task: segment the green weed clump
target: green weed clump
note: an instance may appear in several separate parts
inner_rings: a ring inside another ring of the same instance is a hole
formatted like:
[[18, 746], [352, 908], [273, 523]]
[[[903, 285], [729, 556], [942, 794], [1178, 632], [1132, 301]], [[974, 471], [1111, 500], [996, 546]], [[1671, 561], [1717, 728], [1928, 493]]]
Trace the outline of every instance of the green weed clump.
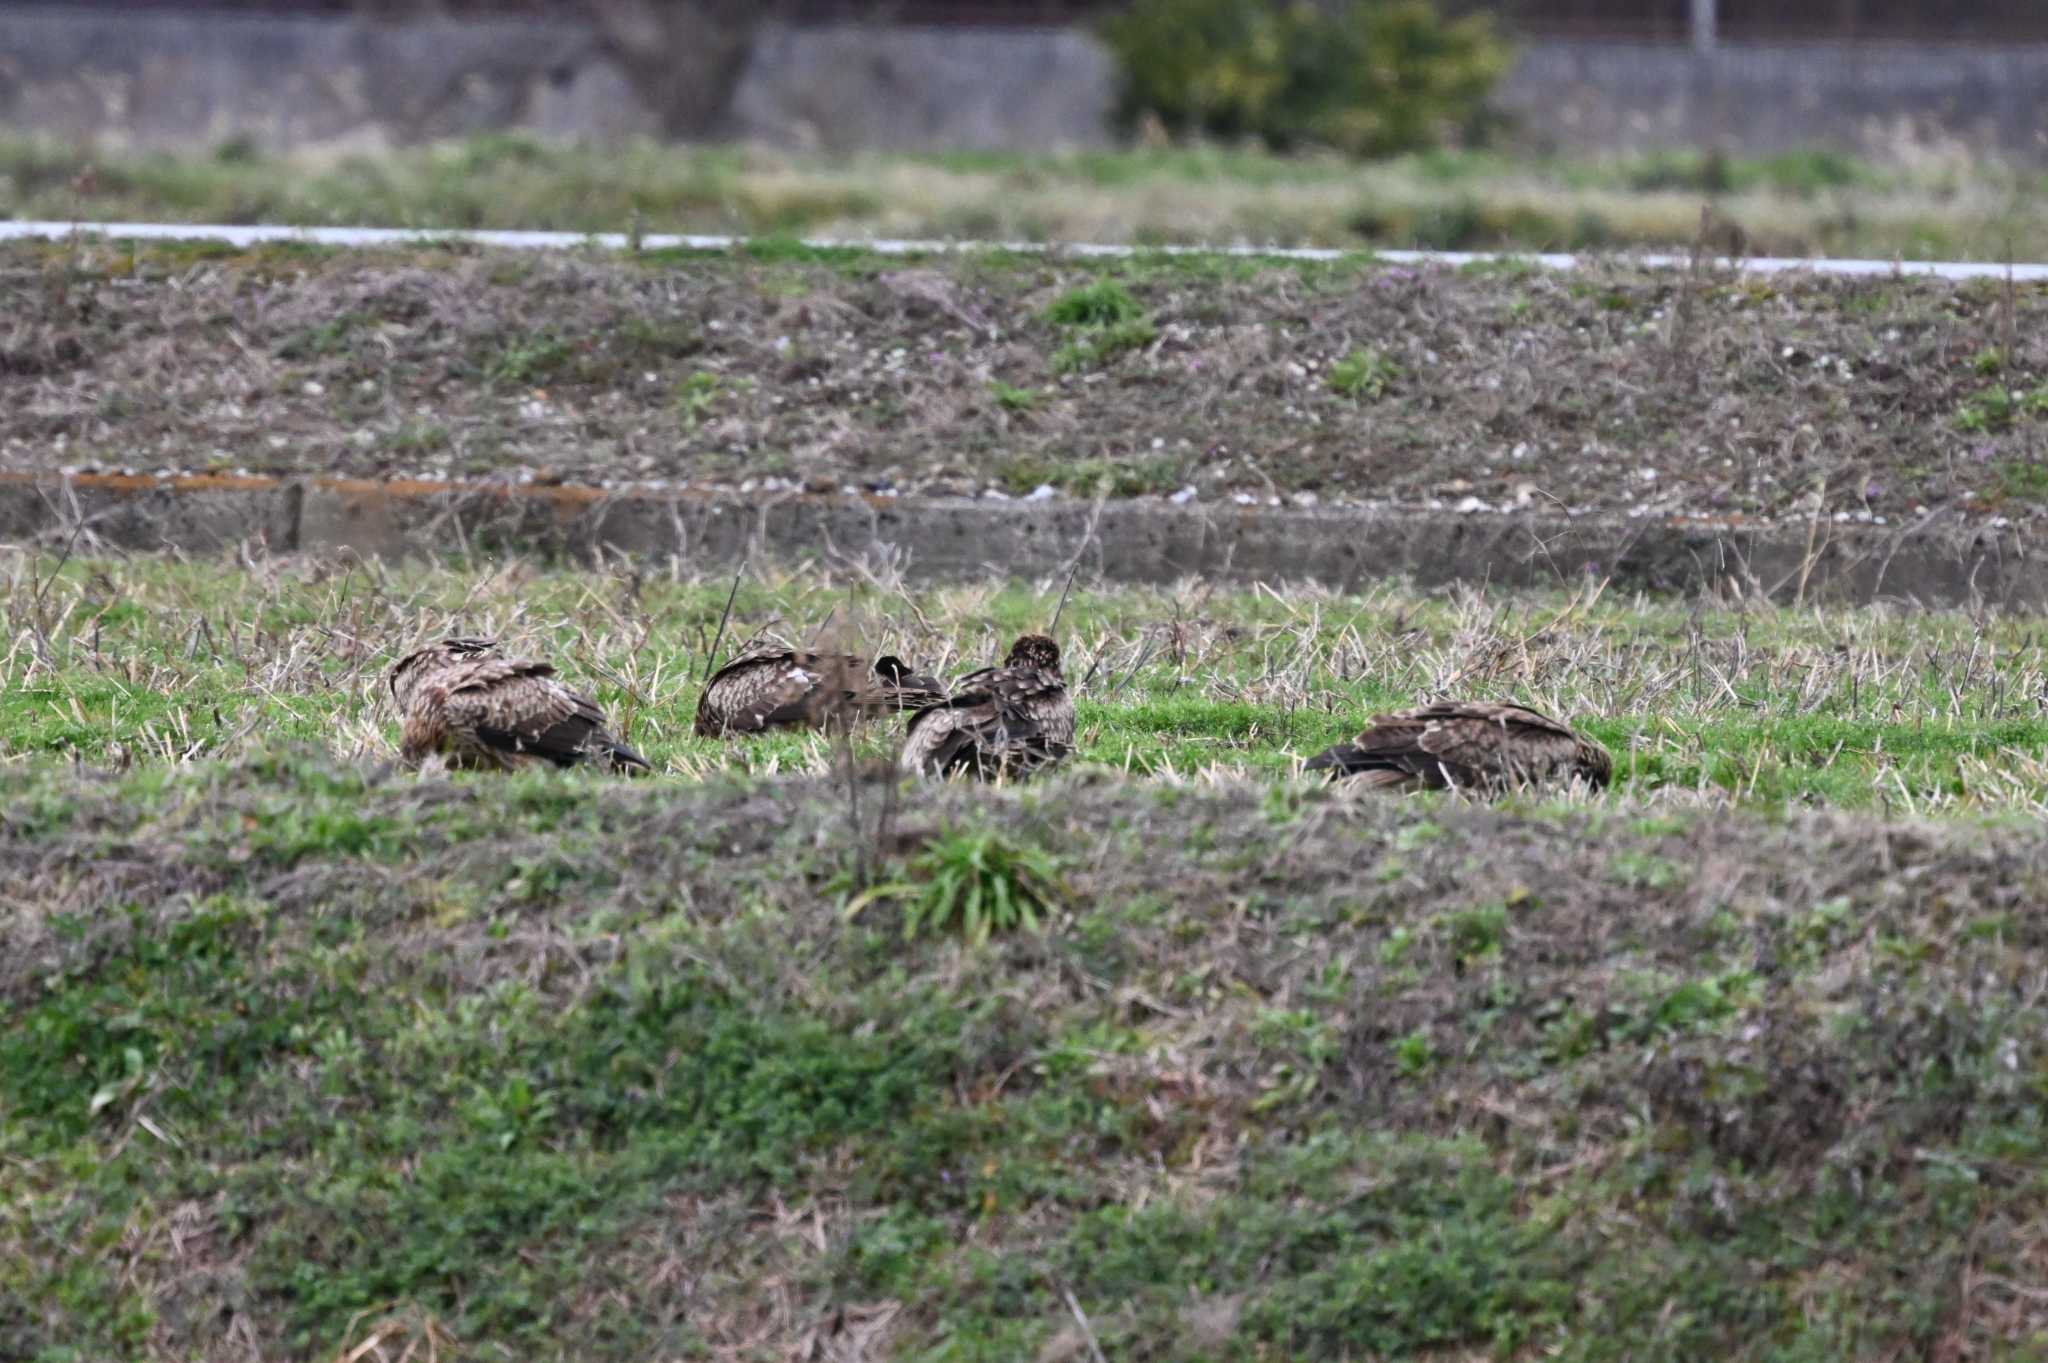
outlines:
[[1141, 318], [1108, 325], [1082, 328], [1078, 336], [1056, 350], [1052, 358], [1053, 372], [1064, 374], [1100, 368], [1123, 353], [1144, 349], [1157, 339], [1157, 331], [1150, 318]]
[[1401, 376], [1402, 368], [1375, 348], [1352, 351], [1330, 366], [1326, 376], [1329, 388], [1340, 396], [1357, 400], [1374, 401], [1383, 396], [1392, 382]]
[[1053, 372], [1062, 374], [1098, 368], [1125, 352], [1145, 348], [1157, 338], [1156, 327], [1142, 306], [1118, 280], [1107, 277], [1076, 288], [1062, 295], [1045, 312], [1048, 320], [1074, 331], [1073, 338], [1061, 346], [1052, 357]]
[[1120, 282], [1111, 277], [1075, 287], [1056, 300], [1046, 309], [1046, 319], [1060, 325], [1079, 327], [1109, 327], [1137, 321], [1145, 315], [1143, 307]]
[[1034, 930], [1060, 906], [1058, 863], [1042, 849], [1017, 842], [999, 830], [983, 827], [951, 830], [936, 838], [908, 863], [909, 877], [871, 888], [852, 900], [846, 912], [850, 919], [876, 901], [895, 900], [901, 904], [905, 937], [957, 931], [976, 944], [987, 941], [992, 933]]
[[1968, 395], [1960, 402], [1954, 414], [1954, 425], [1958, 431], [1975, 434], [2003, 432], [2012, 428], [2016, 422], [2037, 417], [2048, 412], [2048, 384], [2026, 389], [2013, 388], [2002, 384], [1994, 384]]

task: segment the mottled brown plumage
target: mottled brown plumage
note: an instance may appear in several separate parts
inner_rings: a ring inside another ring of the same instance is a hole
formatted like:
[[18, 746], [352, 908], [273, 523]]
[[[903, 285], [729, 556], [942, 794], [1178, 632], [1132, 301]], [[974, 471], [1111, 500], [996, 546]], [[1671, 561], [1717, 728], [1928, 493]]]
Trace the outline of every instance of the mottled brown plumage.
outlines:
[[942, 777], [963, 774], [986, 780], [1002, 776], [1020, 778], [1063, 759], [1072, 752], [1075, 730], [1074, 707], [1062, 681], [1058, 646], [1046, 635], [1025, 635], [1015, 641], [1003, 666], [980, 670], [957, 681], [949, 698], [920, 709], [911, 719], [899, 763], [903, 770]]
[[1559, 722], [1521, 706], [1495, 703], [1444, 702], [1374, 717], [1369, 726], [1351, 742], [1335, 745], [1308, 761], [1306, 768], [1355, 779], [1365, 786], [1397, 790], [1453, 788], [1492, 796], [1516, 788], [1553, 784], [1583, 783], [1604, 788], [1611, 778], [1611, 759], [1604, 749]]
[[494, 654], [498, 646], [496, 640], [476, 637], [449, 637], [418, 650], [399, 660], [392, 668], [387, 679], [394, 703], [401, 716], [406, 713], [421, 677], [463, 661]]
[[746, 653], [714, 674], [699, 699], [694, 732], [706, 736], [761, 732], [775, 728], [818, 728], [836, 718], [860, 718], [909, 710], [943, 699], [946, 691], [937, 680], [914, 672], [897, 657], [885, 655], [871, 663], [855, 655], [766, 648]]
[[557, 681], [551, 664], [498, 654], [493, 640], [450, 639], [408, 656], [394, 667], [389, 683], [402, 720], [401, 758], [414, 767], [435, 756], [451, 768], [507, 770], [541, 761], [560, 767], [601, 762], [617, 773], [642, 774], [652, 769], [643, 757], [611, 735], [595, 702]]

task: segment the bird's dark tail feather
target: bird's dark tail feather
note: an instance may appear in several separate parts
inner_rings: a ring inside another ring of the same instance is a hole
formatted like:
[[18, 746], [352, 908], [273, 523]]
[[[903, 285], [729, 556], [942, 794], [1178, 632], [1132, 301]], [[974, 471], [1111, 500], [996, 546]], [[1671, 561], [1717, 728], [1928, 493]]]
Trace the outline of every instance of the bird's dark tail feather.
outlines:
[[593, 745], [603, 756], [616, 774], [639, 776], [652, 774], [653, 769], [650, 763], [633, 748], [615, 739], [605, 736], [594, 740]]
[[1309, 759], [1304, 765], [1304, 771], [1323, 771], [1333, 778], [1348, 776], [1367, 769], [1376, 764], [1354, 743], [1340, 743], [1329, 748]]

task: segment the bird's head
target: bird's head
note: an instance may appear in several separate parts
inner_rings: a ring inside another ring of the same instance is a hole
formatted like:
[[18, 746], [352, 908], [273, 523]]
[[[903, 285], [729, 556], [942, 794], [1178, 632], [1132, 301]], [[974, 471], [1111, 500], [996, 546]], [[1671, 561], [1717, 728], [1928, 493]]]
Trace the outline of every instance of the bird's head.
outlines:
[[1038, 634], [1027, 634], [1016, 638], [1005, 661], [1008, 666], [1026, 666], [1057, 675], [1060, 670], [1060, 651], [1056, 642], [1049, 636]]

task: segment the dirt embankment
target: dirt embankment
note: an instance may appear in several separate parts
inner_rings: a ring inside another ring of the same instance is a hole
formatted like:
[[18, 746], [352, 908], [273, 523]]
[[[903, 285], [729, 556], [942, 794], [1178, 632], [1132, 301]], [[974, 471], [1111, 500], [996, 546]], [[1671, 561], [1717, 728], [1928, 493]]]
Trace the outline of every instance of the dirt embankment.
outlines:
[[910, 263], [852, 255], [633, 259], [463, 251], [367, 252], [15, 246], [0, 255], [0, 457], [8, 466], [553, 479], [599, 484], [688, 483], [749, 490], [1062, 497], [1157, 495], [1199, 504], [1381, 503], [1468, 512], [1515, 509], [1577, 515], [1873, 522], [2032, 520], [2047, 493], [2048, 293], [1924, 280], [1750, 280], [1606, 268], [1575, 274], [1185, 260], [1086, 265], [997, 257]]

